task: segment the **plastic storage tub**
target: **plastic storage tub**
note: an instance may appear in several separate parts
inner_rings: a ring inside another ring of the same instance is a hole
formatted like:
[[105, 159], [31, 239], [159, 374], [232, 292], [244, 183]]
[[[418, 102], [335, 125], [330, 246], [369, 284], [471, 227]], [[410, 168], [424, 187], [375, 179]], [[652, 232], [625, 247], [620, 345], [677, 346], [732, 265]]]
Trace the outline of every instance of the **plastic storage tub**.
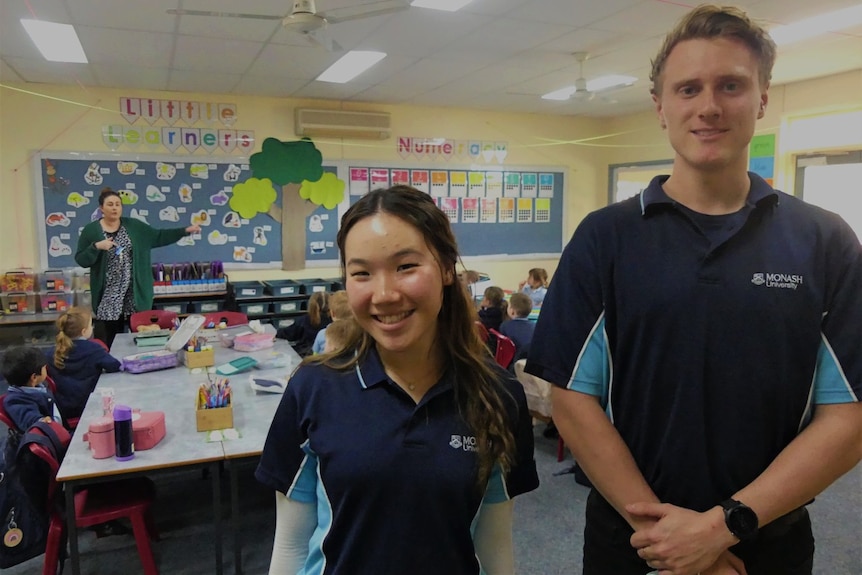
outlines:
[[301, 311], [306, 300], [298, 299], [278, 301], [272, 302], [272, 313], [279, 314], [283, 314], [297, 312]]
[[2, 307], [5, 314], [36, 314], [36, 293], [14, 292], [6, 293], [0, 294], [0, 300], [2, 300]]
[[263, 296], [265, 285], [259, 281], [242, 281], [240, 282], [233, 282], [232, 285], [234, 290], [235, 298], [238, 299]]
[[270, 304], [267, 302], [257, 302], [253, 303], [237, 304], [239, 311], [249, 316], [265, 314], [268, 313], [268, 309]]
[[92, 304], [91, 290], [80, 290], [75, 293], [75, 306], [90, 308]]
[[285, 280], [274, 280], [264, 281], [266, 293], [275, 296], [288, 296], [301, 295], [301, 283], [286, 278]]
[[301, 293], [309, 294], [326, 291], [330, 288], [331, 282], [321, 279], [307, 279], [305, 280], [301, 280], [303, 292]]
[[65, 312], [73, 305], [74, 293], [70, 291], [50, 291], [46, 292], [40, 292], [40, 304], [42, 312]]
[[222, 311], [223, 307], [223, 301], [215, 300], [208, 301], [204, 300], [205, 301], [194, 301], [190, 302], [188, 307], [189, 313], [195, 313], [206, 314], [208, 313]]
[[58, 291], [71, 291], [73, 280], [71, 272], [62, 270], [46, 270], [40, 274], [40, 290], [49, 292]]
[[33, 292], [37, 291], [37, 277], [35, 273], [29, 271], [19, 270], [13, 270], [0, 277], [0, 292]]
[[183, 314], [186, 313], [187, 303], [185, 302], [172, 302], [168, 303], [153, 303], [153, 309], [169, 311], [179, 314]]

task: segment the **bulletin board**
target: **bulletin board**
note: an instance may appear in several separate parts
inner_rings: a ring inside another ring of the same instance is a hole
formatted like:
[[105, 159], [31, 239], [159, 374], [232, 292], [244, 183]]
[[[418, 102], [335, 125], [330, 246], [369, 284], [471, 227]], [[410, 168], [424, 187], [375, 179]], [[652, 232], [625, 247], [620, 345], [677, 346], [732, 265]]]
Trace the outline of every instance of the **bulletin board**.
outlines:
[[565, 172], [563, 168], [534, 167], [508, 167], [501, 170], [485, 170], [474, 168], [412, 166], [407, 165], [396, 167], [352, 161], [346, 165], [347, 174], [341, 177], [347, 181], [350, 204], [370, 190], [401, 184], [409, 185], [431, 195], [450, 220], [462, 256], [480, 256], [488, 258], [515, 256], [522, 257], [559, 257], [564, 241], [564, 214]]
[[[175, 244], [155, 249], [151, 255], [154, 262], [222, 261], [227, 268], [281, 267], [282, 223], [261, 212], [250, 219], [242, 218], [228, 205], [233, 185], [251, 177], [247, 158], [237, 157], [141, 155], [130, 153], [95, 153], [49, 152], [34, 157], [40, 259], [43, 268], [77, 267], [74, 256], [80, 231], [87, 223], [99, 218], [98, 197], [101, 188], [110, 187], [120, 193], [124, 205], [123, 215], [144, 221], [156, 228], [183, 227], [198, 223], [203, 233], [184, 238]], [[308, 219], [310, 230], [306, 252], [306, 262], [331, 265], [337, 258], [334, 247], [339, 219], [338, 208], [328, 210], [320, 205]], [[324, 171], [336, 173], [337, 167], [324, 165]], [[277, 203], [281, 203], [281, 190], [277, 189]]]

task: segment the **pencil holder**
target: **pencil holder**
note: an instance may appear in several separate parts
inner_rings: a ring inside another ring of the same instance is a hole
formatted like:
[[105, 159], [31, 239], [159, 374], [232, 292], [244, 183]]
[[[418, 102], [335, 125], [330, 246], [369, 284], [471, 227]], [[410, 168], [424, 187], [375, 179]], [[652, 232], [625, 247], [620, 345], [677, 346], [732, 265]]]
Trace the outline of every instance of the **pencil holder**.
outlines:
[[206, 431], [233, 428], [233, 421], [232, 398], [226, 407], [214, 408], [206, 408], [202, 406], [200, 402], [196, 400], [195, 406], [197, 431]]

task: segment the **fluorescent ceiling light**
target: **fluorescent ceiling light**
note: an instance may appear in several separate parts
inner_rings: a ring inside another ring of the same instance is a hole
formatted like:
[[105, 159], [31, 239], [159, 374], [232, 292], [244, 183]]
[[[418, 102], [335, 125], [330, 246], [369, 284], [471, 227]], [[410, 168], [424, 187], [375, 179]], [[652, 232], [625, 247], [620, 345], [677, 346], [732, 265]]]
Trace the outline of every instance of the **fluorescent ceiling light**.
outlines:
[[459, 10], [468, 4], [473, 0], [413, 0], [410, 6], [453, 12]]
[[[606, 90], [625, 87], [633, 84], [637, 81], [637, 77], [622, 75], [605, 75], [588, 80], [586, 84], [586, 90], [589, 92], [600, 92]], [[542, 99], [560, 101], [567, 100], [576, 92], [576, 87], [573, 85], [550, 92], [542, 96]]]
[[862, 24], [862, 4], [816, 16], [792, 24], [772, 27], [768, 32], [777, 45], [785, 45], [827, 33]]
[[315, 79], [319, 81], [335, 83], [346, 83], [365, 71], [381, 60], [386, 57], [386, 53], [373, 51], [358, 51], [354, 50], [347, 53]]
[[50, 61], [76, 63], [89, 63], [74, 28], [70, 25], [29, 19], [20, 19], [21, 23], [36, 46], [45, 58]]

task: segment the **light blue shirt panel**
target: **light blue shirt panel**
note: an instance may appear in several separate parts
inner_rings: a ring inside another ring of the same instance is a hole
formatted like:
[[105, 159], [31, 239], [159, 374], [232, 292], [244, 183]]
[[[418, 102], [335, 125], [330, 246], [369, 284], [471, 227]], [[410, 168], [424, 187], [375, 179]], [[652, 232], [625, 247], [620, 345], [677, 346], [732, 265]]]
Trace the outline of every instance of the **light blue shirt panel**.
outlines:
[[822, 336], [815, 369], [814, 382], [814, 396], [813, 401], [815, 405], [849, 403], [860, 401], [852, 389], [839, 363], [826, 339]]
[[577, 361], [567, 388], [576, 391], [601, 398], [601, 406], [607, 410], [611, 375], [610, 366], [610, 356], [605, 335], [605, 322], [604, 315], [599, 319], [586, 341]]

